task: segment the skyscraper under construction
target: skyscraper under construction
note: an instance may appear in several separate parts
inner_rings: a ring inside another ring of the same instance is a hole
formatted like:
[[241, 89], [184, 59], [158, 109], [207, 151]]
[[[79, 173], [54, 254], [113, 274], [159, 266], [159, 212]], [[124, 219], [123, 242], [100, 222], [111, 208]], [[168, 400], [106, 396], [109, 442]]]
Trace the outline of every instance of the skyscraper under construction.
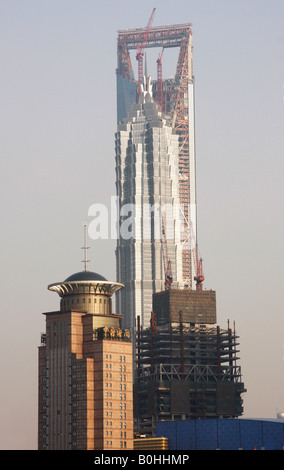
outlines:
[[[197, 252], [195, 206], [195, 148], [194, 125], [194, 79], [192, 69], [192, 32], [190, 24], [156, 27], [152, 27], [154, 9], [147, 28], [131, 29], [118, 32], [117, 101], [116, 168], [116, 184], [118, 200], [120, 234], [118, 240], [116, 252], [117, 280], [125, 285], [125, 289], [117, 294], [117, 312], [123, 312], [126, 325], [133, 331], [135, 320], [139, 315], [142, 325], [148, 326], [152, 308], [152, 294], [164, 289], [165, 279], [168, 275], [176, 288], [196, 289], [194, 280], [197, 276], [199, 263]], [[175, 48], [179, 49], [175, 78], [163, 79], [162, 68], [162, 59], [168, 48]], [[147, 48], [155, 48], [159, 50], [157, 57], [157, 79], [151, 83], [146, 70], [144, 52]], [[136, 80], [129, 53], [136, 50], [138, 75]], [[132, 208], [133, 225], [126, 230], [129, 214]], [[173, 208], [171, 214], [163, 212], [165, 206]]]
[[[131, 329], [136, 361], [134, 399], [135, 431], [150, 436], [155, 436], [156, 422], [180, 419], [225, 418], [240, 416], [243, 412], [242, 395], [245, 391], [238, 359], [238, 338], [235, 329], [217, 327], [215, 291], [202, 290], [203, 274], [198, 252], [196, 218], [194, 91], [194, 80], [192, 62], [192, 30], [190, 24], [153, 27], [154, 9], [147, 28], [120, 30], [118, 34], [117, 101], [116, 166], [116, 184], [118, 200], [120, 234], [116, 248], [117, 280], [125, 285], [125, 289], [117, 292], [117, 312], [124, 312], [125, 326]], [[170, 48], [177, 48], [179, 53], [174, 77], [164, 79], [162, 71], [163, 59]], [[152, 81], [148, 75], [145, 54], [146, 48], [158, 48], [157, 61], [157, 79]], [[136, 52], [138, 74], [136, 80], [131, 60], [130, 51]], [[165, 209], [171, 207], [172, 213]]]

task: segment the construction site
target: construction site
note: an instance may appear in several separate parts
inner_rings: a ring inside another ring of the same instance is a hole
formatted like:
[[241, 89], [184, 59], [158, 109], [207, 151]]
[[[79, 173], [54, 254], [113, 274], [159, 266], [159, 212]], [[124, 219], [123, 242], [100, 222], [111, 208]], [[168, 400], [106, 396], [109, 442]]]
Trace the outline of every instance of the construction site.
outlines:
[[142, 435], [155, 436], [156, 422], [178, 420], [214, 418], [235, 418], [243, 414], [243, 404], [242, 395], [245, 391], [240, 368], [238, 364], [239, 343], [235, 328], [228, 327], [223, 329], [216, 325], [216, 310], [215, 291], [178, 291], [170, 289], [152, 296], [154, 309], [149, 328], [144, 329], [138, 324], [136, 335], [137, 361], [136, 378], [134, 390], [134, 414], [136, 431]]

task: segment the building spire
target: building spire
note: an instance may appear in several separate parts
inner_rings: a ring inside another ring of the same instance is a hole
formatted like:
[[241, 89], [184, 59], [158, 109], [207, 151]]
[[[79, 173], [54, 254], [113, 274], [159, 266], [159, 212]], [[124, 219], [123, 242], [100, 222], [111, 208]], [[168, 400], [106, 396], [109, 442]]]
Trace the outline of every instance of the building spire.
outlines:
[[88, 264], [89, 260], [87, 260], [87, 251], [90, 247], [87, 246], [87, 225], [85, 222], [84, 227], [84, 245], [81, 249], [85, 250], [84, 251], [84, 260], [82, 261], [84, 264], [84, 271], [87, 272], [87, 262]]

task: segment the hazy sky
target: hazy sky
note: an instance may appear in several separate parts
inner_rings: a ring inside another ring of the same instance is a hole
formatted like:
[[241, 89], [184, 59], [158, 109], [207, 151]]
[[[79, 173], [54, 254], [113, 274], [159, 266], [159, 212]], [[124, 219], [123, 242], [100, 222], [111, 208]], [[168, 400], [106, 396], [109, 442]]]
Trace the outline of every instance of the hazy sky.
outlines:
[[[47, 284], [59, 281], [82, 269], [83, 224], [90, 221], [88, 210], [93, 203], [109, 204], [115, 190], [114, 134], [116, 129], [116, 50], [117, 30], [147, 26], [152, 10], [156, 6], [154, 25], [193, 23], [194, 73], [196, 80], [196, 117], [198, 232], [200, 252], [204, 260], [205, 288], [216, 290], [218, 323], [222, 329], [235, 322], [240, 339], [240, 363], [247, 392], [244, 396], [244, 417], [275, 418], [277, 411], [284, 411], [284, 372], [283, 269], [284, 261], [283, 180], [284, 132], [284, 0], [159, 0], [155, 2], [126, 0], [0, 0], [0, 61], [1, 249], [1, 330], [0, 449], [37, 449], [37, 349], [40, 343], [40, 333], [45, 330], [44, 312], [59, 309], [59, 297], [47, 290]], [[89, 268], [115, 281], [115, 240], [95, 241], [89, 240]], [[174, 74], [176, 62], [165, 55], [165, 74]], [[156, 71], [149, 56], [149, 71], [155, 79]]]

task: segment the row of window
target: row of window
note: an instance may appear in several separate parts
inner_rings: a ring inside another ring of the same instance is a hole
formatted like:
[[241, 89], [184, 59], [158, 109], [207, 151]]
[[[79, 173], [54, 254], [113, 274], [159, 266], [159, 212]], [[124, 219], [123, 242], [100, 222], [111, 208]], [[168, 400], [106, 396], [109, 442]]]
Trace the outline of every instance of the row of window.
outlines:
[[[121, 420], [126, 419], [126, 412], [120, 412], [120, 418]], [[113, 422], [112, 424], [112, 421], [110, 421], [106, 420], [105, 423], [106, 426], [112, 426]]]
[[[120, 384], [120, 390], [122, 391], [126, 391], [126, 384]], [[112, 397], [112, 392], [110, 392], [106, 391], [105, 394], [106, 397]]]
[[[123, 372], [121, 371], [126, 372], [126, 366], [119, 366], [119, 371], [121, 372]], [[112, 374], [110, 373], [105, 373], [105, 377], [111, 377]], [[112, 364], [106, 364], [106, 368], [112, 368]]]
[[[122, 441], [120, 442], [120, 446], [121, 450], [123, 448], [127, 448], [127, 444], [126, 441]], [[112, 441], [108, 441], [107, 439], [106, 444], [108, 446], [112, 446]]]
[[[126, 362], [126, 356], [120, 356], [119, 358], [119, 362]], [[108, 360], [112, 359], [112, 355], [110, 354], [105, 354], [105, 359], [110, 359]]]
[[[120, 437], [126, 439], [126, 431], [121, 431], [120, 433]], [[106, 436], [112, 436], [112, 431], [108, 431], [107, 429], [106, 434]]]
[[[68, 307], [74, 305], [75, 301], [75, 299], [71, 299], [73, 300], [63, 300], [63, 305], [64, 307]], [[103, 302], [106, 306], [108, 300], [106, 299], [102, 299], [100, 298], [98, 303], [102, 304]], [[77, 304], [79, 304], [81, 299], [79, 298], [77, 298]], [[95, 305], [97, 303], [97, 299], [95, 296], [94, 301]], [[87, 303], [86, 302], [86, 300], [84, 297], [83, 299], [83, 304]], [[88, 302], [91, 303], [92, 299], [90, 298], [89, 297]]]

